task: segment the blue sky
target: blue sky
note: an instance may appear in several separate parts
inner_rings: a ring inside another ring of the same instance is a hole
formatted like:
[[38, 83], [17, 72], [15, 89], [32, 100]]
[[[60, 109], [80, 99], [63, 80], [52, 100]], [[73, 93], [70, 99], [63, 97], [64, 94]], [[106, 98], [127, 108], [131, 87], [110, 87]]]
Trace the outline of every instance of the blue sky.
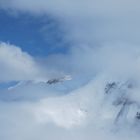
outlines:
[[61, 29], [60, 29], [58, 21], [54, 20], [51, 16], [51, 18], [48, 16], [32, 16], [28, 14], [24, 13], [18, 15], [17, 13], [16, 15], [10, 14], [10, 13], [3, 10], [0, 10], [0, 41], [7, 42], [21, 47], [23, 51], [25, 51], [34, 56], [46, 56], [53, 53], [65, 53], [67, 50], [69, 43], [65, 41], [64, 40], [64, 31]]
[[[58, 21], [54, 20], [55, 19], [48, 17], [50, 16], [34, 16], [27, 14], [23, 13], [18, 15], [18, 14], [13, 15], [6, 11], [2, 10], [0, 10], [0, 41], [9, 43], [15, 45], [19, 47], [24, 51], [35, 57], [46, 57], [51, 54], [62, 53], [66, 53], [69, 43], [63, 40], [64, 36], [64, 32], [60, 29]], [[8, 82], [7, 84], [5, 83], [0, 83], [0, 89], [4, 89], [17, 83], [13, 82]]]

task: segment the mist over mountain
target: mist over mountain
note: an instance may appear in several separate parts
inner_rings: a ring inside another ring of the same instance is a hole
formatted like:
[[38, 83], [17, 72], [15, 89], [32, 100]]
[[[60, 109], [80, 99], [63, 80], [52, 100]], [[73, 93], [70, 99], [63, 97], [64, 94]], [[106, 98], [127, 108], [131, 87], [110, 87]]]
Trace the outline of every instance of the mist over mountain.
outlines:
[[[140, 128], [140, 38], [139, 40], [140, 32], [139, 8], [140, 2], [137, 0], [117, 0], [119, 1], [109, 0], [104, 1], [102, 0], [44, 0], [36, 1], [30, 0], [0, 0], [0, 12], [5, 13], [0, 19], [3, 19], [0, 24], [0, 103], [0, 139], [5, 140], [89, 140], [139, 140], [140, 136], [139, 132]], [[23, 47], [28, 44], [29, 46]]]

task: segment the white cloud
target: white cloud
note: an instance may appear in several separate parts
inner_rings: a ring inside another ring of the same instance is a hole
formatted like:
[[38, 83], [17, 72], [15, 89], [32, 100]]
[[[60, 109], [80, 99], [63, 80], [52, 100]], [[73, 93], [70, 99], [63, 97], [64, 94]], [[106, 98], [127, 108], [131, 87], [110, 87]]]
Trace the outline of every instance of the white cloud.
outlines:
[[31, 80], [38, 76], [39, 72], [39, 68], [33, 58], [28, 54], [22, 51], [19, 47], [5, 43], [1, 42], [3, 43], [0, 43], [0, 68], [1, 66], [0, 73], [0, 81], [3, 82], [10, 81], [27, 80]]

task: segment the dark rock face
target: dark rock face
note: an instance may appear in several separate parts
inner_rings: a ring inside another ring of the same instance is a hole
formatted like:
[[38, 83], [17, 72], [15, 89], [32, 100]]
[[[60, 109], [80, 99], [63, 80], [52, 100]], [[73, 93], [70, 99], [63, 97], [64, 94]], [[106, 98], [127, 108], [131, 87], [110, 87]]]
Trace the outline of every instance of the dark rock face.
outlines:
[[61, 82], [61, 80], [59, 79], [50, 79], [52, 80], [48, 80], [47, 83], [48, 84], [55, 84]]
[[120, 109], [117, 114], [115, 119], [115, 123], [119, 122], [121, 119], [122, 118], [127, 118], [128, 114], [130, 110], [130, 106], [131, 108], [134, 104], [137, 108], [134, 118], [135, 120], [135, 118], [140, 120], [140, 103], [135, 101], [134, 100], [130, 98], [130, 95], [134, 93], [135, 92], [134, 90], [136, 87], [135, 83], [131, 81], [128, 81], [123, 83], [119, 82], [113, 82], [115, 81], [108, 83], [105, 85], [104, 91], [107, 97], [107, 98], [111, 98], [111, 102], [113, 106], [117, 107], [121, 108]]
[[137, 112], [136, 117], [138, 119], [140, 119], [140, 112]]
[[105, 93], [108, 94], [112, 91], [111, 90], [115, 89], [116, 87], [117, 89], [117, 83], [115, 82], [110, 82], [112, 83], [107, 83], [105, 87]]

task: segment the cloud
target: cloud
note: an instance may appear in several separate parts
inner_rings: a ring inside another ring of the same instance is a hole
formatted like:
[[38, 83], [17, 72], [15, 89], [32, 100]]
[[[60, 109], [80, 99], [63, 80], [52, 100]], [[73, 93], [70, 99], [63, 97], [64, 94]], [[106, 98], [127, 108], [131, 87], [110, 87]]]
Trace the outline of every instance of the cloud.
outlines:
[[0, 45], [0, 67], [1, 65], [0, 74], [0, 80], [1, 82], [12, 81], [27, 80], [31, 80], [35, 78], [39, 73], [39, 68], [33, 58], [28, 54], [24, 52], [18, 47], [7, 43], [1, 42]]
[[51, 140], [61, 139], [72, 139], [76, 140], [77, 139], [84, 140], [88, 138], [90, 140], [95, 139], [102, 140], [106, 139], [117, 140], [117, 139], [124, 140], [133, 140], [134, 138], [137, 140], [139, 137], [138, 133], [134, 131], [137, 128], [139, 131], [139, 126], [133, 125], [129, 128], [127, 125], [131, 122], [124, 122], [121, 126], [113, 125], [116, 114], [120, 107], [116, 107], [111, 104], [110, 100], [104, 100], [103, 88], [104, 86], [104, 78], [101, 77], [91, 82], [87, 85], [81, 88], [74, 91], [68, 95], [42, 99], [36, 102], [0, 102], [1, 107], [0, 108], [1, 115], [0, 118], [1, 126], [1, 130], [0, 136], [5, 140], [10, 138], [15, 140], [22, 139], [32, 140], [33, 139], [37, 140], [40, 139], [44, 140], [47, 139]]
[[[116, 92], [121, 96], [121, 92], [133, 93], [130, 96], [132, 101], [139, 102], [139, 96], [136, 91], [139, 91], [139, 49], [137, 46], [133, 47], [126, 45], [124, 48], [124, 44], [113, 46], [115, 44], [109, 44], [97, 49], [85, 46], [78, 48], [72, 48], [71, 52], [67, 55], [55, 55], [47, 59], [55, 70], [62, 71], [73, 74], [74, 77], [79, 74], [86, 79], [88, 75], [92, 75], [91, 79], [85, 84], [81, 86], [81, 79], [75, 80], [71, 80], [72, 84], [79, 83], [77, 88], [73, 90], [69, 90], [70, 83], [67, 84], [63, 83], [56, 85], [48, 85], [40, 83], [32, 83], [32, 81], [25, 80], [25, 83], [13, 89], [9, 90], [1, 91], [1, 94], [5, 94], [5, 98], [0, 100], [0, 113], [1, 111], [0, 121], [2, 125], [0, 128], [2, 130], [0, 134], [1, 138], [5, 140], [10, 139], [18, 140], [19, 139], [35, 140], [42, 139], [47, 139], [51, 140], [62, 139], [84, 140], [89, 139], [89, 140], [96, 139], [101, 140], [108, 139], [115, 140], [120, 139], [132, 140], [133, 138], [138, 139], [140, 135], [136, 132], [139, 130], [139, 125], [134, 124], [139, 122], [135, 118], [136, 113], [139, 109], [136, 105], [132, 105], [129, 110], [129, 112], [125, 121], [119, 124], [114, 125], [118, 113], [122, 105], [114, 106], [113, 103], [117, 98]], [[114, 91], [110, 96], [106, 96], [104, 89], [107, 83], [112, 81], [119, 82], [121, 86], [117, 88], [119, 91]], [[123, 86], [126, 81], [132, 78], [136, 81], [138, 87], [130, 90]], [[13, 51], [8, 51], [11, 56], [11, 52], [17, 56], [16, 50], [11, 46], [7, 48]], [[63, 87], [62, 85], [67, 86], [68, 90], [62, 95]], [[53, 58], [56, 61], [53, 65]], [[126, 51], [129, 46], [130, 51]], [[17, 71], [19, 65], [16, 64]], [[47, 67], [52, 67], [46, 63]], [[14, 58], [9, 59], [14, 61]], [[67, 66], [61, 66], [65, 64]]]
[[12, 1], [6, 0], [1, 0], [0, 5], [1, 3], [1, 8], [8, 10], [12, 10], [16, 11], [20, 13], [25, 12], [35, 15], [39, 16], [40, 15], [48, 15], [52, 16], [61, 22], [62, 26], [67, 32], [66, 37], [71, 40], [75, 43], [87, 44], [87, 43], [92, 45], [104, 43], [109, 42], [128, 42], [134, 44], [140, 44], [139, 39], [140, 34], [139, 27], [140, 22], [139, 17], [139, 13], [140, 11], [138, 5], [140, 4], [138, 0], [130, 1], [132, 0], [120, 0], [116, 1], [106, 0], [107, 1], [99, 0], [81, 0], [83, 1], [78, 0], [74, 1], [75, 0], [51, 0], [53, 1], [44, 0], [34, 3], [33, 0], [10, 0]]
[[[117, 14], [118, 16], [118, 12], [120, 14], [126, 14], [126, 12], [135, 12], [139, 11], [139, 7], [136, 5], [140, 4], [138, 0], [134, 0], [133, 2], [129, 0], [130, 1], [125, 0], [121, 1], [122, 0], [117, 1], [113, 1], [109, 0], [105, 1], [101, 0], [86, 0], [88, 1], [82, 0], [84, 1], [76, 0], [77, 1], [71, 0], [73, 1], [65, 0], [60, 0], [46, 1], [42, 0], [39, 2], [35, 3], [34, 4], [32, 0], [29, 1], [25, 0], [26, 1], [20, 0], [12, 0], [10, 1], [6, 0], [2, 0], [1, 3], [1, 7], [16, 8], [20, 10], [30, 11], [37, 12], [50, 12], [48, 11], [54, 12], [58, 12], [58, 14], [60, 13], [64, 15], [65, 14], [69, 15], [72, 13], [73, 15], [79, 13], [85, 14], [83, 16], [86, 14], [91, 15], [95, 13], [95, 14], [104, 15], [110, 15]], [[65, 13], [62, 12], [66, 11], [65, 12]]]
[[[124, 0], [113, 1], [109, 0], [104, 1], [98, 0], [88, 0], [84, 1], [78, 0], [55, 0], [49, 1], [41, 0], [35, 3], [33, 0], [10, 0], [0, 0], [1, 8], [8, 10], [13, 10], [20, 13], [25, 12], [38, 16], [42, 15], [47, 15], [55, 17], [61, 24], [65, 31], [65, 38], [71, 41], [72, 45], [67, 54], [53, 54], [42, 60], [35, 61], [34, 58], [15, 46], [1, 42], [0, 53], [0, 65], [2, 68], [0, 71], [1, 81], [22, 80], [35, 80], [44, 77], [44, 71], [49, 70], [47, 71], [51, 76], [60, 75], [66, 73], [70, 74], [75, 78], [70, 83], [66, 84], [67, 90], [60, 96], [61, 91], [64, 91], [62, 86], [59, 85], [47, 87], [41, 84], [26, 83], [11, 91], [1, 92], [8, 95], [12, 93], [12, 97], [17, 97], [21, 96], [20, 100], [11, 100], [7, 102], [2, 99], [0, 111], [2, 115], [0, 120], [5, 128], [1, 134], [2, 138], [6, 140], [11, 138], [15, 140], [22, 139], [32, 140], [45, 139], [54, 140], [58, 139], [88, 140], [93, 139], [102, 140], [106, 139], [117, 140], [117, 139], [136, 140], [139, 138], [138, 129], [139, 131], [139, 123], [136, 117], [136, 113], [139, 112], [139, 96], [140, 78], [139, 69], [140, 61], [139, 22], [139, 1], [135, 0], [134, 1]], [[127, 106], [121, 118], [122, 122], [115, 123], [116, 117], [123, 108], [123, 100], [127, 99], [129, 99], [130, 108]], [[106, 95], [104, 90], [107, 84], [113, 82], [117, 83], [118, 88], [113, 90], [110, 95]], [[134, 88], [131, 89], [128, 80], [133, 85], [134, 81]], [[55, 97], [51, 97], [54, 93], [55, 88]], [[114, 105], [117, 101], [118, 105]], [[19, 113], [17, 118], [17, 112]]]

